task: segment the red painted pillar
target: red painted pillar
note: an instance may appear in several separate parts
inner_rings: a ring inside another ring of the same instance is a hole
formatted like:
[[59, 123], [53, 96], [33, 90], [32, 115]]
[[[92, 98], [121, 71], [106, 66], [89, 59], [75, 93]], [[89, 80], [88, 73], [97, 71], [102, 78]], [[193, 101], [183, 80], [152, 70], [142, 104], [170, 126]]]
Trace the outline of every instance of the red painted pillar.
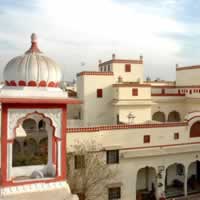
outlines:
[[67, 105], [64, 105], [62, 111], [63, 109], [62, 116], [62, 178], [65, 179], [66, 179], [66, 152], [67, 154], [66, 149], [66, 128], [67, 124], [66, 126], [67, 122]]
[[2, 104], [2, 108], [1, 125], [1, 184], [2, 186], [6, 185], [7, 179], [7, 113], [8, 109], [6, 105], [4, 104]]

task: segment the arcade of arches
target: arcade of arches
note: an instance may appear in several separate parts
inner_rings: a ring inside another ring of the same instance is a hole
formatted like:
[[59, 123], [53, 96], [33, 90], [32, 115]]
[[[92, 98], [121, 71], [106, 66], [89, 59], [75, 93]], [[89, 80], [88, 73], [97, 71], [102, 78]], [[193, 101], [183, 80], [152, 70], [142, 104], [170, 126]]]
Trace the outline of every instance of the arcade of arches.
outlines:
[[159, 111], [157, 112], [155, 112], [152, 117], [152, 120], [160, 122], [167, 122], [165, 121], [172, 122], [177, 122], [181, 121], [181, 118], [179, 112], [175, 111], [170, 112], [168, 115], [167, 120], [165, 114], [166, 113]]
[[164, 180], [163, 185], [164, 183], [164, 189], [163, 193], [165, 193], [166, 198], [170, 199], [175, 197], [188, 196], [193, 194], [200, 193], [200, 161], [196, 160], [198, 161], [191, 162], [189, 166], [187, 166], [187, 167], [180, 163], [176, 163], [172, 164], [167, 167], [161, 166], [163, 167], [165, 176], [163, 176], [159, 174], [159, 170], [153, 167], [147, 167], [139, 169], [137, 173], [136, 197], [137, 200], [155, 200], [156, 198], [156, 194], [159, 189], [159, 187], [162, 187], [159, 182], [159, 178], [162, 178]]

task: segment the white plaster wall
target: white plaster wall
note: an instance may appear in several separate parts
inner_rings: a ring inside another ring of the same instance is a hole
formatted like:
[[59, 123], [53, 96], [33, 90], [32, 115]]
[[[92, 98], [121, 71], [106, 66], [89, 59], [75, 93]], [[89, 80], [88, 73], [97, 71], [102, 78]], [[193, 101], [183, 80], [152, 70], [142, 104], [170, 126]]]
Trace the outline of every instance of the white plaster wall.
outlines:
[[[118, 87], [118, 99], [133, 99], [138, 100], [151, 99], [151, 88], [149, 87]], [[132, 90], [133, 88], [137, 88], [138, 90], [138, 96], [132, 96]]]
[[32, 172], [36, 170], [41, 170], [46, 166], [44, 165], [34, 165], [30, 166], [24, 166], [16, 167], [12, 167], [12, 177], [23, 176], [31, 176]]
[[176, 71], [176, 84], [177, 86], [186, 85], [184, 86], [193, 85], [200, 85], [200, 78], [199, 80], [200, 74], [200, 68], [198, 69], [191, 69]]
[[[162, 180], [159, 180], [163, 183], [163, 187], [157, 189], [158, 193], [165, 190], [165, 171], [167, 167], [175, 163], [182, 163], [188, 170], [188, 166], [199, 157], [200, 157], [200, 153], [198, 145], [182, 146], [157, 148], [155, 152], [154, 148], [148, 149], [126, 149], [130, 147], [148, 146], [148, 144], [142, 144], [141, 138], [138, 134], [150, 133], [157, 142], [156, 143], [160, 145], [165, 144], [181, 143], [188, 142], [192, 142], [188, 138], [187, 132], [187, 128], [179, 127], [180, 128], [152, 129], [143, 129], [136, 134], [134, 129], [130, 130], [122, 130], [104, 131], [89, 133], [68, 133], [68, 150], [70, 150], [69, 146], [74, 144], [75, 141], [85, 142], [86, 141], [91, 140], [103, 145], [103, 147], [113, 149], [117, 148], [122, 149], [120, 152], [120, 163], [114, 166], [118, 166], [118, 177], [112, 183], [119, 182], [122, 184], [122, 200], [136, 200], [136, 187], [143, 189], [144, 180], [140, 178], [137, 186], [137, 172], [141, 169], [147, 166], [152, 167], [156, 170], [157, 174], [159, 166], [164, 166], [164, 171], [162, 174]], [[177, 132], [176, 131], [180, 133], [180, 141], [173, 142], [173, 132]], [[151, 182], [156, 180], [150, 178], [149, 183], [149, 187], [151, 184]], [[193, 169], [188, 172], [188, 177], [192, 173]], [[171, 176], [174, 176], [175, 171], [171, 171]], [[151, 145], [156, 144], [152, 141]], [[194, 140], [199, 142], [199, 139]], [[167, 178], [170, 180], [170, 177]]]
[[[112, 100], [113, 98], [112, 85], [114, 81], [114, 77], [112, 76], [107, 76], [83, 75], [85, 76], [78, 77], [78, 84], [79, 86], [80, 84], [83, 89], [82, 93], [78, 94], [83, 102], [81, 110], [82, 114], [83, 112], [83, 117], [84, 123], [86, 126], [102, 124], [112, 124], [113, 122], [113, 113]], [[101, 98], [97, 98], [97, 89], [103, 89], [103, 97]]]
[[143, 105], [139, 106], [135, 105], [137, 106], [131, 105], [133, 106], [119, 106], [115, 109], [117, 109], [117, 113], [119, 114], [120, 122], [127, 123], [129, 123], [128, 117], [129, 113], [133, 113], [135, 117], [133, 123], [144, 123], [146, 121], [151, 120], [151, 108], [152, 107]]
[[[186, 143], [193, 142], [200, 142], [200, 138], [190, 138], [189, 136], [189, 132], [190, 128], [186, 126], [180, 126], [182, 127], [177, 127], [155, 128], [143, 128], [123, 129], [111, 130], [107, 130], [96, 132], [92, 132], [68, 133], [68, 144], [72, 144], [72, 145], [76, 143], [76, 141], [81, 141], [86, 143], [89, 140], [93, 140], [97, 142], [99, 144], [103, 145], [103, 147], [114, 146], [112, 147], [116, 146], [119, 148], [129, 148], [144, 147], [162, 145], [169, 145]], [[151, 141], [152, 142], [144, 144], [143, 139], [144, 135], [150, 135], [151, 137]], [[178, 140], [174, 140], [174, 133], [175, 133], [178, 132], [179, 134], [179, 138]]]
[[131, 72], [125, 72], [125, 64], [127, 63], [114, 63], [113, 62], [112, 67], [114, 73], [115, 81], [118, 81], [118, 77], [120, 76], [122, 77], [124, 82], [138, 82], [140, 79], [140, 82], [143, 82], [143, 78], [144, 74], [143, 64], [131, 64]]

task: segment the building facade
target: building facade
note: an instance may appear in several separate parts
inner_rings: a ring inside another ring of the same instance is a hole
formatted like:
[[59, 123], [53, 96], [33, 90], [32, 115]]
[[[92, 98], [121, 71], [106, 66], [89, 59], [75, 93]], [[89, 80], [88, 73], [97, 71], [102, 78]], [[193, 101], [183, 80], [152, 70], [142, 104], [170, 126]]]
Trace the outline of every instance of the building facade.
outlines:
[[[200, 139], [200, 80], [198, 79], [200, 71], [200, 66], [196, 66], [182, 67], [176, 66], [176, 82], [164, 81], [144, 81], [143, 74], [143, 56], [136, 60], [129, 60], [117, 59], [115, 55], [112, 55], [112, 59], [108, 61], [104, 62], [99, 61], [98, 71], [84, 71], [77, 74], [77, 96], [83, 103], [75, 109], [71, 108], [70, 119], [68, 119], [68, 144], [73, 145], [77, 141], [85, 142], [90, 141], [95, 141], [103, 147], [99, 150], [105, 152], [105, 162], [109, 153], [117, 154], [116, 163], [108, 166], [117, 166], [119, 172], [117, 180], [112, 181], [115, 187], [108, 188], [108, 199], [138, 200], [143, 199], [149, 199], [154, 192], [157, 200], [164, 196], [169, 199], [174, 197], [189, 196], [200, 191], [200, 164], [199, 159], [200, 153], [199, 149]], [[109, 193], [113, 188], [118, 192], [118, 196], [110, 197]], [[76, 118], [72, 116], [79, 116], [79, 119]]]

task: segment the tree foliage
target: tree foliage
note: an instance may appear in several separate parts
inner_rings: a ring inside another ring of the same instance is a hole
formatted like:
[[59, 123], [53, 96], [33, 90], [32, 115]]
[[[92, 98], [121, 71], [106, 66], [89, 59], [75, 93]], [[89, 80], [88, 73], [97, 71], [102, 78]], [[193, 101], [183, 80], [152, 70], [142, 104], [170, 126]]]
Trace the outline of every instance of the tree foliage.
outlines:
[[[110, 166], [106, 164], [106, 160], [105, 151], [102, 151], [102, 147], [94, 142], [90, 142], [84, 143], [77, 142], [72, 148], [74, 153], [68, 153], [67, 155], [68, 177], [67, 175], [68, 182], [73, 193], [80, 195], [82, 199], [88, 200], [101, 199], [107, 199], [107, 190], [106, 186], [116, 177], [117, 173], [116, 166]], [[75, 169], [75, 156], [78, 155], [84, 157], [84, 161], [81, 161], [82, 168]]]

